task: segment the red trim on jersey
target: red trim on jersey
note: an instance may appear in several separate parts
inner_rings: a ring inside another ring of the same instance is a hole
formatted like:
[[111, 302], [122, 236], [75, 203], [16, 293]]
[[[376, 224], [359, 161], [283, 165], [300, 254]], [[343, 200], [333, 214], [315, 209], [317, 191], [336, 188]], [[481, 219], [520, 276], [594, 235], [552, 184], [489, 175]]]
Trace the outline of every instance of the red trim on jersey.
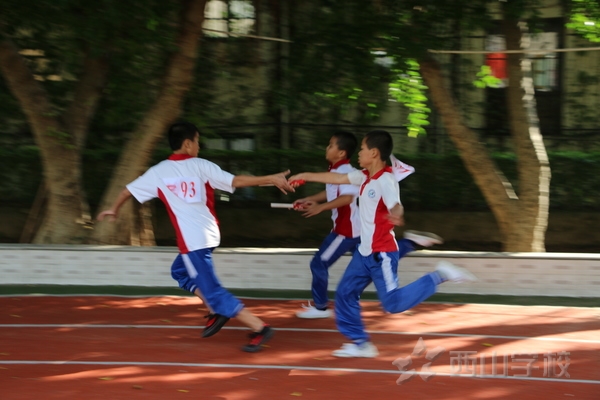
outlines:
[[335, 169], [342, 165], [351, 163], [349, 159], [343, 159], [345, 160], [341, 160], [334, 164], [329, 164], [329, 166], [328, 170], [330, 171], [333, 169]]
[[[337, 208], [337, 216], [334, 222], [334, 228], [333, 232], [348, 238], [353, 238], [353, 232], [351, 220], [351, 206], [352, 205], [348, 204]], [[339, 185], [336, 198], [340, 197]]]
[[392, 173], [393, 172], [391, 167], [389, 166], [384, 167], [384, 168], [377, 172], [371, 177], [369, 177], [369, 171], [365, 169], [361, 171], [368, 177], [365, 181], [361, 186], [360, 190], [359, 195], [362, 195], [363, 190], [366, 185], [372, 180], [378, 179], [383, 173], [388, 172]]
[[374, 174], [371, 178], [372, 179], [376, 179], [380, 177], [383, 173], [388, 172], [392, 173], [393, 171], [391, 167], [389, 166], [387, 166], [382, 169]]
[[196, 157], [186, 154], [171, 154], [168, 158], [168, 160], [172, 160], [176, 161], [185, 160], [190, 158], [194, 158]]
[[367, 178], [362, 184], [360, 188], [359, 195], [362, 195], [364, 188], [370, 180], [369, 176], [369, 172], [367, 170], [363, 170], [361, 171]]
[[398, 250], [398, 245], [395, 239], [391, 234], [394, 226], [387, 217], [389, 212], [382, 199], [380, 199], [375, 214], [375, 219], [374, 223], [375, 229], [372, 240], [372, 252], [390, 252]]
[[168, 202], [163, 192], [158, 188], [158, 197], [164, 204], [166, 208], [175, 231], [176, 236], [177, 240], [177, 245], [181, 254], [185, 254], [189, 252], [182, 235], [177, 219]]
[[214, 190], [211, 185], [207, 182], [206, 184], [205, 182], [206, 201], [206, 205], [211, 213], [215, 219], [215, 220], [218, 226], [219, 222], [217, 218], [215, 206], [215, 201]]
[[348, 238], [352, 238], [353, 236], [352, 225], [350, 221], [351, 209], [350, 205], [345, 205], [337, 208], [337, 217], [335, 221], [335, 227], [334, 232], [340, 235], [344, 236]]

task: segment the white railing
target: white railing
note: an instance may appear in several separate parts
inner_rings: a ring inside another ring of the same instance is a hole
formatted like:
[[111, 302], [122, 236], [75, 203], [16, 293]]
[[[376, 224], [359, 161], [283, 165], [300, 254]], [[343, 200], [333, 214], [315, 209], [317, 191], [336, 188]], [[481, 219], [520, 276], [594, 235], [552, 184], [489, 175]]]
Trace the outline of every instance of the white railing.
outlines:
[[[600, 297], [600, 254], [562, 253], [500, 253], [433, 251], [416, 251], [401, 260], [399, 270], [400, 284], [404, 285], [433, 270], [438, 260], [445, 259], [467, 268], [479, 277], [479, 282], [472, 284], [442, 284], [438, 292], [490, 295]], [[2, 244], [0, 248], [0, 284], [81, 285], [107, 285], [177, 287], [176, 282], [170, 277], [170, 266], [177, 253], [176, 248], [168, 247], [88, 246], [84, 245], [62, 246]], [[220, 248], [215, 251], [214, 258], [217, 274], [226, 288], [296, 290], [309, 290], [311, 279], [309, 264], [315, 249], [241, 248]], [[330, 270], [330, 290], [334, 290], [340, 277], [351, 257], [345, 255]], [[372, 284], [366, 291], [374, 291]]]

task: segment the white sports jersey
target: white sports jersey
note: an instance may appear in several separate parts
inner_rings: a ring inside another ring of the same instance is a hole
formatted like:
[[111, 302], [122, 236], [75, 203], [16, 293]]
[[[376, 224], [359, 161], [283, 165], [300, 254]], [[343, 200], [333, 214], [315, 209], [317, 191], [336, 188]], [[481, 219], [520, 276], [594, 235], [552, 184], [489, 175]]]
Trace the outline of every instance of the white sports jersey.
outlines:
[[352, 184], [360, 187], [359, 196], [359, 209], [361, 225], [361, 242], [358, 249], [361, 255], [367, 256], [375, 252], [390, 252], [399, 250], [395, 239], [394, 226], [387, 218], [389, 211], [397, 204], [401, 204], [399, 186], [389, 166], [369, 178], [368, 170], [355, 171], [348, 174], [348, 178]]
[[220, 233], [214, 207], [214, 188], [233, 193], [234, 189], [232, 185], [234, 175], [222, 170], [219, 166], [209, 161], [195, 157], [173, 154], [168, 159], [157, 164], [149, 169], [141, 176], [129, 184], [127, 188], [140, 203], [159, 197], [166, 207], [177, 236], [177, 242], [179, 249], [182, 254], [201, 249], [217, 247], [220, 243]]
[[[355, 198], [352, 203], [338, 208], [332, 209], [333, 232], [348, 238], [355, 238], [360, 236], [360, 218], [356, 199], [359, 193], [358, 187], [354, 185], [348, 184], [338, 185], [340, 184], [326, 184], [327, 201], [330, 202], [342, 195], [351, 195]], [[346, 174], [356, 170], [349, 162], [349, 160], [343, 160], [330, 167], [329, 171], [332, 172]]]

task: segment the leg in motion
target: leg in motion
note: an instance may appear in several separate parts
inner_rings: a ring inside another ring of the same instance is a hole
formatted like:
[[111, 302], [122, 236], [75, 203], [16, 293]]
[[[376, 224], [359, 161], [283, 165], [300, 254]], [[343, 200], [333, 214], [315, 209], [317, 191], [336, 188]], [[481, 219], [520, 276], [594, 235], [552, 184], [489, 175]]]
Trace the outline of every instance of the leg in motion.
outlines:
[[364, 264], [364, 260], [371, 257], [363, 257], [359, 252], [355, 252], [352, 259], [339, 283], [336, 293], [335, 306], [336, 323], [338, 328], [342, 334], [352, 341], [351, 343], [346, 343], [339, 349], [335, 351], [331, 354], [337, 357], [363, 357], [370, 358], [378, 356], [377, 348], [370, 342], [370, 338], [366, 331], [361, 317], [360, 296], [371, 281], [371, 278], [367, 269]]

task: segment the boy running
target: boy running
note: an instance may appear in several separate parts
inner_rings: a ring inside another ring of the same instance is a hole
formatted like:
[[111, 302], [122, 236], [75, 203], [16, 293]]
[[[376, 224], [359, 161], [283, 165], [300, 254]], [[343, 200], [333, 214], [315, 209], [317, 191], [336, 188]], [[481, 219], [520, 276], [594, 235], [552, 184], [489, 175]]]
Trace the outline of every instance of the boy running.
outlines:
[[[314, 305], [303, 306], [304, 310], [296, 313], [297, 317], [310, 319], [319, 318], [329, 318], [332, 314], [328, 307], [329, 302], [328, 293], [328, 269], [346, 252], [354, 250], [360, 241], [360, 225], [357, 202], [358, 192], [358, 187], [348, 184], [326, 184], [325, 190], [314, 195], [294, 201], [294, 209], [301, 211], [305, 217], [312, 217], [324, 211], [331, 210], [332, 214], [333, 227], [331, 231], [325, 238], [310, 262], [312, 281], [311, 289]], [[333, 173], [346, 174], [356, 170], [349, 162], [357, 146], [357, 138], [350, 132], [339, 131], [333, 134], [326, 149], [325, 157], [329, 164], [329, 171]]]
[[404, 224], [404, 209], [400, 201], [399, 186], [390, 167], [385, 162], [390, 157], [393, 146], [391, 135], [385, 131], [373, 131], [368, 133], [362, 141], [359, 153], [359, 164], [363, 169], [344, 174], [327, 172], [317, 173], [300, 173], [289, 178], [290, 182], [300, 180], [341, 185], [350, 183], [359, 187], [359, 209], [361, 225], [361, 241], [337, 287], [335, 301], [335, 310], [336, 324], [341, 333], [352, 341], [331, 353], [337, 357], [376, 357], [378, 352], [365, 330], [361, 317], [359, 299], [364, 289], [373, 281], [385, 312], [400, 313], [417, 305], [435, 293], [438, 285], [446, 281], [461, 282], [475, 281], [476, 277], [466, 270], [441, 260], [436, 266], [436, 270], [403, 287], [399, 287], [397, 272], [400, 253], [393, 228]]
[[168, 132], [169, 143], [173, 152], [169, 158], [148, 169], [144, 174], [126, 186], [116, 199], [111, 208], [100, 213], [97, 218], [101, 222], [106, 216], [115, 221], [121, 206], [132, 196], [141, 203], [158, 197], [165, 204], [175, 231], [180, 254], [176, 258], [171, 268], [173, 278], [177, 280], [181, 288], [195, 294], [205, 301], [210, 312], [208, 321], [202, 336], [207, 337], [216, 334], [230, 318], [237, 318], [252, 330], [249, 343], [241, 349], [247, 352], [256, 352], [273, 336], [274, 330], [245, 308], [242, 303], [222, 286], [214, 271], [212, 252], [220, 243], [220, 233], [214, 207], [214, 190], [218, 189], [232, 193], [236, 188], [271, 184], [277, 187], [284, 193], [294, 190], [288, 183], [285, 177], [289, 171], [277, 174], [262, 176], [233, 175], [223, 170], [216, 164], [198, 157], [199, 147], [199, 131], [193, 124], [185, 122], [172, 124]]
[[[324, 211], [331, 210], [332, 214], [333, 227], [331, 231], [325, 238], [310, 262], [312, 277], [311, 291], [314, 305], [303, 306], [303, 310], [296, 313], [297, 317], [307, 319], [328, 318], [333, 315], [329, 307], [328, 288], [329, 268], [347, 252], [353, 252], [360, 241], [360, 220], [357, 201], [359, 193], [358, 186], [350, 184], [335, 184], [327, 183], [325, 190], [316, 194], [294, 201], [294, 209], [302, 212], [305, 217], [312, 217]], [[358, 144], [355, 135], [349, 132], [339, 131], [333, 134], [326, 149], [325, 157], [329, 164], [329, 172], [343, 174], [347, 174], [357, 170], [350, 163], [350, 159], [354, 153]], [[439, 236], [427, 232], [405, 231], [405, 239], [399, 240], [400, 258], [414, 250], [417, 243], [425, 247], [443, 243]]]

